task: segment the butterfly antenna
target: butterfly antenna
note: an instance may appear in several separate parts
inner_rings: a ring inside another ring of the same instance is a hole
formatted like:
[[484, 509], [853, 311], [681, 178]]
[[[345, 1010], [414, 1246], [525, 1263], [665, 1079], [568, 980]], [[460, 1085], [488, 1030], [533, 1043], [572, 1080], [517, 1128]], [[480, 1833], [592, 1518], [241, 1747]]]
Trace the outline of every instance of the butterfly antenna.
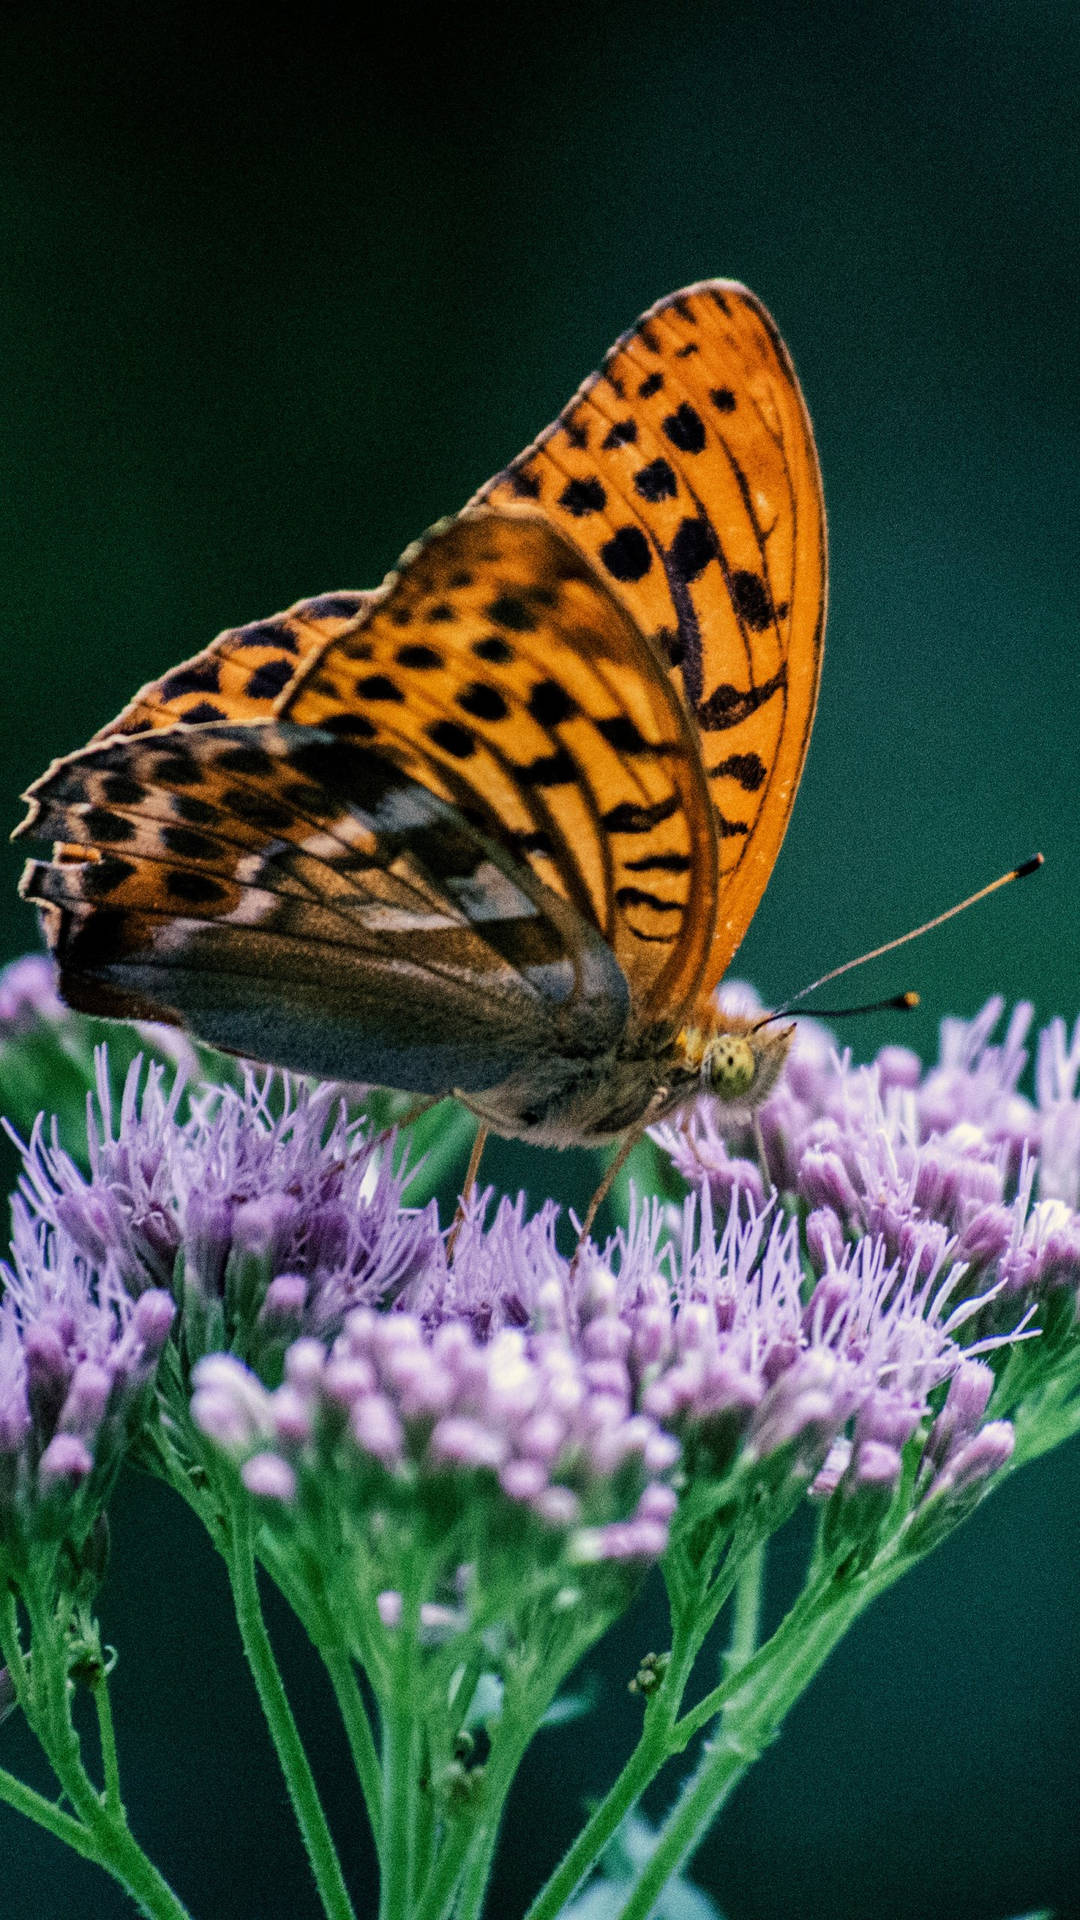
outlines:
[[[770, 1021], [786, 1016], [796, 1005], [818, 989], [854, 969], [886, 954], [929, 932], [1006, 885], [1030, 875], [1044, 865], [1044, 856], [1040, 852], [1014, 869], [1008, 871], [963, 900], [917, 927], [873, 949], [830, 970], [791, 997], [782, 1008], [768, 1016]], [[845, 1013], [872, 1012], [888, 1008], [907, 1008], [918, 1004], [918, 995], [907, 993], [865, 1007], [837, 1010], [824, 1015], [830, 1018], [843, 1017]]]

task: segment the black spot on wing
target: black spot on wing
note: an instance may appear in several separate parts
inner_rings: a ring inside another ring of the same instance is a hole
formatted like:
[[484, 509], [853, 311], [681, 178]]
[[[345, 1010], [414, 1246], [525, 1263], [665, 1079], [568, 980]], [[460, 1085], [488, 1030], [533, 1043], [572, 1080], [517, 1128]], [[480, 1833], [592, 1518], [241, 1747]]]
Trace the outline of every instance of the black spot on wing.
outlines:
[[695, 711], [699, 724], [704, 731], [723, 730], [738, 724], [755, 712], [777, 693], [786, 684], [786, 669], [782, 666], [775, 675], [757, 687], [742, 690], [724, 682], [706, 699], [697, 704]]
[[484, 682], [477, 681], [466, 687], [457, 695], [457, 704], [473, 718], [493, 722], [505, 719], [509, 710], [503, 695], [494, 687]]
[[524, 469], [513, 468], [508, 471], [508, 479], [516, 495], [522, 498], [537, 499], [540, 494], [540, 481], [538, 476]]
[[105, 799], [116, 806], [130, 806], [138, 804], [144, 796], [144, 790], [140, 783], [124, 773], [112, 773], [106, 775], [102, 783], [102, 789]]
[[535, 684], [530, 693], [528, 701], [528, 713], [542, 726], [550, 728], [570, 719], [577, 710], [576, 703], [561, 684], [552, 680], [545, 680]]
[[[201, 785], [202, 775], [201, 769], [189, 758], [175, 751], [170, 751], [158, 760], [154, 770], [155, 777], [165, 785]], [[149, 747], [151, 743], [147, 741], [145, 746]]]
[[659, 913], [682, 913], [684, 906], [684, 902], [667, 900], [635, 885], [625, 885], [617, 888], [614, 896], [617, 904], [624, 908], [642, 906]]
[[732, 390], [726, 386], [710, 389], [710, 397], [717, 410], [722, 413], [729, 413], [734, 411], [736, 406], [736, 397]]
[[95, 806], [88, 809], [83, 818], [83, 823], [92, 840], [120, 843], [134, 838], [137, 830], [134, 823], [104, 807]]
[[504, 665], [509, 664], [515, 657], [513, 648], [499, 636], [487, 636], [473, 643], [472, 650], [477, 657], [493, 664]]
[[222, 721], [228, 717], [224, 709], [209, 701], [201, 701], [184, 711], [180, 717], [185, 725], [194, 725]]
[[402, 703], [405, 697], [401, 688], [388, 676], [381, 674], [372, 674], [358, 679], [355, 685], [355, 693], [357, 698], [367, 701]]
[[550, 834], [541, 828], [508, 836], [508, 843], [512, 851], [520, 855], [536, 854], [554, 857], [555, 847]]
[[419, 643], [408, 643], [398, 649], [395, 657], [398, 664], [411, 670], [424, 670], [440, 668], [444, 663], [443, 656], [432, 647]]
[[662, 389], [664, 383], [663, 374], [656, 372], [643, 379], [638, 388], [638, 394], [640, 398], [645, 399], [650, 398]]
[[190, 827], [165, 825], [160, 830], [159, 838], [163, 849], [181, 859], [210, 859], [214, 857], [217, 844], [208, 836]]
[[638, 435], [638, 424], [632, 417], [623, 421], [614, 423], [601, 443], [604, 450], [614, 450], [621, 446], [635, 443]]
[[295, 671], [294, 666], [287, 660], [278, 659], [266, 662], [258, 667], [252, 675], [246, 690], [248, 695], [257, 699], [274, 699], [281, 693], [292, 678]]
[[87, 864], [81, 871], [81, 892], [87, 900], [97, 900], [108, 896], [136, 871], [134, 864], [120, 857], [107, 857]]
[[664, 627], [659, 629], [651, 636], [653, 645], [657, 648], [662, 658], [666, 659], [672, 667], [679, 667], [685, 658], [685, 645], [682, 635], [674, 628]]
[[602, 824], [609, 832], [637, 834], [648, 832], [671, 817], [678, 809], [680, 803], [676, 795], [671, 795], [667, 799], [648, 805], [626, 802], [619, 803], [602, 816]]
[[639, 872], [655, 871], [659, 872], [680, 873], [688, 871], [692, 864], [691, 856], [675, 852], [668, 852], [626, 861], [623, 863], [628, 871]]
[[510, 593], [503, 593], [488, 605], [487, 614], [494, 624], [506, 627], [512, 631], [523, 632], [535, 631], [538, 623], [536, 616], [521, 597]]
[[180, 793], [169, 796], [172, 810], [183, 821], [195, 825], [209, 825], [220, 819], [220, 811], [215, 805], [193, 794]]
[[706, 435], [704, 425], [699, 414], [689, 403], [684, 400], [673, 413], [665, 417], [663, 424], [664, 434], [679, 451], [690, 454], [701, 453], [706, 445]]
[[689, 583], [697, 579], [711, 560], [719, 553], [717, 538], [710, 522], [703, 517], [686, 517], [681, 523], [671, 543], [668, 555], [669, 563], [683, 582]]
[[191, 693], [220, 691], [220, 659], [213, 657], [181, 668], [168, 675], [162, 682], [162, 694], [168, 702]]
[[452, 720], [440, 719], [427, 727], [427, 735], [436, 745], [455, 758], [463, 760], [471, 757], [475, 750], [475, 741], [470, 731]]
[[[390, 761], [349, 740], [314, 737], [290, 744], [287, 758], [292, 771], [313, 789], [338, 796], [367, 814], [375, 814], [387, 795], [410, 785], [409, 777]], [[319, 731], [324, 736], [329, 730], [324, 726]]]
[[216, 757], [216, 764], [221, 770], [247, 776], [267, 778], [273, 775], [275, 764], [270, 754], [257, 744], [241, 742], [224, 748]]
[[616, 579], [626, 582], [637, 581], [647, 575], [652, 563], [652, 555], [647, 538], [639, 527], [631, 525], [620, 528], [600, 549], [600, 557], [607, 571]]
[[763, 762], [755, 752], [729, 756], [715, 767], [708, 769], [708, 778], [727, 777], [735, 779], [745, 791], [754, 792], [760, 789], [766, 777], [766, 770]]
[[296, 638], [285, 623], [263, 622], [235, 630], [231, 637], [232, 643], [236, 648], [273, 647], [292, 653], [298, 652]]
[[168, 870], [165, 876], [165, 891], [174, 899], [189, 905], [204, 906], [220, 903], [226, 896], [226, 889], [210, 876], [181, 868]]
[[772, 624], [774, 616], [771, 597], [764, 581], [757, 573], [747, 570], [738, 570], [731, 575], [729, 587], [733, 604], [737, 613], [746, 626], [755, 632], [762, 632]]
[[595, 720], [596, 729], [614, 750], [626, 755], [657, 752], [665, 750], [646, 740], [631, 717], [624, 713]]
[[678, 490], [677, 478], [669, 462], [662, 457], [658, 457], [639, 469], [633, 476], [635, 489], [642, 498], [651, 503], [656, 503], [667, 498], [674, 498]]
[[574, 478], [567, 484], [559, 498], [558, 504], [573, 516], [579, 518], [601, 511], [607, 503], [605, 490], [597, 478]]
[[573, 784], [578, 780], [578, 770], [569, 752], [562, 747], [552, 754], [540, 756], [528, 763], [516, 765], [515, 770], [519, 782], [524, 785], [542, 787]]
[[303, 603], [298, 610], [302, 617], [312, 619], [340, 617], [349, 618], [358, 613], [364, 604], [364, 596], [359, 594], [340, 593], [320, 596]]

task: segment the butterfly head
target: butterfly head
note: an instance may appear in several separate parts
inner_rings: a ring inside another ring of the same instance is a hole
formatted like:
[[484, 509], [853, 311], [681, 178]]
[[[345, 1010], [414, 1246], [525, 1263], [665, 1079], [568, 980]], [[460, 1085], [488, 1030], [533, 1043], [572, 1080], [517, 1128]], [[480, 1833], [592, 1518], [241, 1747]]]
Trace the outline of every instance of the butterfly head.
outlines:
[[675, 1042], [683, 1072], [699, 1081], [701, 1091], [738, 1110], [754, 1109], [767, 1098], [779, 1078], [795, 1032], [794, 1023], [778, 1026], [762, 1024], [760, 1015], [750, 1018], [724, 1012], [711, 1004], [698, 1010], [692, 1021], [681, 1029]]

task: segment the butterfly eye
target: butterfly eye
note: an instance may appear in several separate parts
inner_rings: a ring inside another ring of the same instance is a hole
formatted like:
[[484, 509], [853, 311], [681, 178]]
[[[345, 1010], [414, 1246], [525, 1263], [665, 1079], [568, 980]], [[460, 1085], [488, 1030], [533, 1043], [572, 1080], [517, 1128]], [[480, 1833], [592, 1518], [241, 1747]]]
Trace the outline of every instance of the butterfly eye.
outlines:
[[720, 1036], [706, 1055], [704, 1067], [710, 1091], [723, 1100], [736, 1101], [745, 1098], [753, 1085], [757, 1072], [757, 1057], [753, 1046], [747, 1037], [735, 1035]]

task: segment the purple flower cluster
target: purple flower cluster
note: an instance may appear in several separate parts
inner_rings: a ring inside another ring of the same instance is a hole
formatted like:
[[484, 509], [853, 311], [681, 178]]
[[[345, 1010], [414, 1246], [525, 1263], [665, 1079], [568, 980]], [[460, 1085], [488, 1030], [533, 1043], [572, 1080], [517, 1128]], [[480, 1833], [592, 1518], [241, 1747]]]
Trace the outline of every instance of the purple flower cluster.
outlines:
[[75, 1247], [93, 1268], [136, 1296], [147, 1287], [174, 1288], [186, 1309], [224, 1303], [229, 1312], [210, 1321], [227, 1342], [238, 1314], [270, 1340], [335, 1332], [350, 1308], [364, 1302], [387, 1305], [442, 1248], [434, 1212], [413, 1213], [401, 1207], [404, 1177], [394, 1169], [389, 1145], [374, 1150], [337, 1091], [327, 1086], [311, 1092], [283, 1077], [245, 1072], [242, 1088], [213, 1088], [190, 1098], [187, 1117], [179, 1116], [184, 1084], [179, 1074], [167, 1085], [163, 1066], [132, 1064], [118, 1111], [114, 1114], [106, 1061], [99, 1056], [96, 1112], [89, 1129], [90, 1170], [88, 1177], [39, 1120], [25, 1153], [20, 1192], [28, 1212]]
[[169, 1294], [149, 1288], [134, 1302], [117, 1283], [98, 1279], [68, 1239], [38, 1222], [15, 1200], [11, 1264], [0, 1266], [0, 1546], [10, 1563], [36, 1537], [58, 1538], [77, 1526], [80, 1493], [87, 1525], [98, 1508], [97, 1486], [113, 1472], [145, 1409], [148, 1389], [175, 1314]]
[[[489, 1568], [492, 1556], [512, 1541], [519, 1548], [523, 1523], [561, 1540], [573, 1563], [650, 1563], [663, 1553], [676, 1498], [667, 1482], [679, 1456], [678, 1444], [634, 1405], [628, 1333], [611, 1290], [590, 1290], [578, 1339], [571, 1338], [565, 1322], [563, 1289], [555, 1281], [540, 1290], [537, 1327], [530, 1333], [505, 1326], [482, 1341], [463, 1321], [447, 1317], [431, 1331], [412, 1313], [355, 1309], [329, 1351], [318, 1340], [301, 1339], [287, 1351], [284, 1383], [271, 1393], [232, 1356], [209, 1356], [196, 1369], [192, 1414], [203, 1432], [237, 1460], [248, 1492], [300, 1515], [330, 1502], [372, 1528], [367, 1551], [377, 1567], [379, 1530], [372, 1517], [408, 1493], [418, 1523], [425, 1514], [436, 1536], [452, 1539], [460, 1529]], [[373, 1576], [380, 1587], [395, 1579], [391, 1565]]]
[[[1080, 1021], [1069, 1042], [1063, 1022], [1055, 1021], [1038, 1036], [1034, 1103], [1019, 1091], [1032, 1009], [1016, 1007], [1000, 1045], [990, 1041], [1004, 1006], [994, 998], [972, 1022], [944, 1021], [939, 1062], [925, 1073], [916, 1055], [898, 1046], [885, 1047], [869, 1067], [854, 1068], [847, 1055], [837, 1056], [826, 1032], [811, 1021], [800, 1022], [785, 1075], [757, 1116], [767, 1180], [805, 1210], [807, 1251], [817, 1273], [826, 1273], [862, 1236], [874, 1236], [890, 1258], [928, 1270], [944, 1262], [967, 1269], [966, 1287], [1034, 1300], [1055, 1289], [1080, 1292], [1080, 1097]], [[751, 1135], [723, 1127], [716, 1104], [702, 1100], [683, 1125], [656, 1128], [654, 1136], [691, 1184], [706, 1183], [718, 1204], [742, 1190], [761, 1204], [766, 1184]], [[741, 1012], [757, 1004], [744, 987], [721, 996]]]
[[[646, 1560], [663, 1553], [675, 1504], [669, 1477], [712, 1504], [783, 1489], [789, 1500], [808, 1487], [846, 1502], [870, 1488], [883, 1511], [900, 1483], [903, 1447], [928, 1417], [933, 1392], [1001, 1339], [965, 1340], [965, 1329], [985, 1305], [981, 1296], [954, 1301], [962, 1270], [890, 1260], [880, 1238], [846, 1248], [807, 1295], [797, 1221], [736, 1197], [717, 1231], [708, 1185], [684, 1203], [670, 1239], [670, 1221], [654, 1202], [602, 1251], [589, 1246], [574, 1265], [556, 1251], [552, 1209], [524, 1221], [521, 1204], [502, 1203], [485, 1229], [486, 1196], [470, 1206], [448, 1273], [442, 1260], [415, 1285], [413, 1311], [352, 1313], [332, 1349], [307, 1339], [288, 1350], [284, 1383], [273, 1393], [233, 1357], [211, 1356], [197, 1368], [193, 1415], [204, 1433], [236, 1463], [246, 1486], [299, 1526], [335, 1477], [337, 1504], [363, 1514], [407, 1487], [447, 1528], [489, 1514], [488, 1543], [514, 1536], [513, 1510], [563, 1534], [571, 1559]], [[955, 1458], [943, 1440], [923, 1485], [928, 1495]], [[952, 1422], [966, 1443], [974, 1428]]]
[[976, 1355], [1007, 1343], [1016, 1333], [973, 1338], [972, 1327], [986, 1307], [985, 1295], [957, 1299], [964, 1271], [943, 1261], [891, 1258], [881, 1237], [867, 1236], [840, 1249], [816, 1283], [807, 1288], [798, 1221], [734, 1194], [719, 1235], [714, 1228], [708, 1183], [700, 1190], [701, 1222], [696, 1236], [693, 1197], [683, 1207], [672, 1289], [666, 1303], [654, 1281], [650, 1303], [636, 1308], [641, 1369], [641, 1406], [682, 1439], [691, 1476], [734, 1467], [739, 1475], [774, 1486], [782, 1470], [794, 1490], [809, 1482], [820, 1497], [840, 1490], [841, 1501], [869, 1486], [890, 1498], [901, 1482], [903, 1449], [927, 1417], [933, 1393]]
[[[939, 1065], [924, 1076], [914, 1055], [892, 1047], [858, 1071], [811, 1021], [801, 1024], [786, 1074], [759, 1115], [764, 1167], [749, 1132], [724, 1137], [710, 1102], [656, 1134], [694, 1189], [680, 1208], [648, 1203], [604, 1249], [588, 1243], [573, 1262], [557, 1247], [558, 1208], [473, 1197], [451, 1252], [432, 1209], [408, 1211], [388, 1144], [370, 1143], [332, 1087], [308, 1091], [274, 1075], [182, 1100], [159, 1066], [132, 1069], [115, 1113], [103, 1062], [86, 1175], [39, 1122], [27, 1149], [16, 1213], [15, 1269], [5, 1305], [23, 1360], [66, 1286], [126, 1334], [170, 1292], [180, 1304], [183, 1354], [197, 1361], [194, 1419], [278, 1528], [305, 1528], [331, 1497], [367, 1539], [371, 1515], [412, 1502], [416, 1518], [458, 1543], [457, 1568], [530, 1530], [562, 1558], [639, 1565], [663, 1553], [680, 1493], [695, 1511], [811, 1491], [849, 1524], [881, 1518], [904, 1486], [919, 1510], [956, 1511], [1008, 1456], [1012, 1429], [990, 1416], [991, 1354], [1024, 1333], [1053, 1290], [1072, 1301], [1080, 1284], [1080, 1240], [1074, 1202], [1080, 1164], [1080, 1039], [1056, 1023], [1040, 1040], [1034, 1102], [1019, 1093], [1029, 1010], [1014, 1015], [1002, 1046], [991, 1044], [996, 1002], [972, 1023], [947, 1022]], [[86, 1350], [48, 1378], [58, 1432], [87, 1441], [68, 1393]], [[2, 1374], [0, 1406], [19, 1397]], [[397, 1584], [388, 1560], [379, 1592]]]

